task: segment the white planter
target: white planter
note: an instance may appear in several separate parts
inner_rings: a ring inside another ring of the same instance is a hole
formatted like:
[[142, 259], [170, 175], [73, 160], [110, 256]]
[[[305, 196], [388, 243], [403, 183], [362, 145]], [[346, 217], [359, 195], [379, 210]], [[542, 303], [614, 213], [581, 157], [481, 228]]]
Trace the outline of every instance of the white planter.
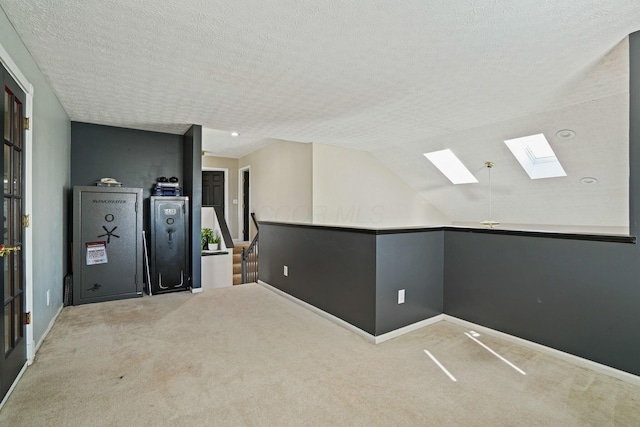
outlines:
[[215, 251], [220, 249], [220, 243], [208, 243], [208, 250], [211, 251]]

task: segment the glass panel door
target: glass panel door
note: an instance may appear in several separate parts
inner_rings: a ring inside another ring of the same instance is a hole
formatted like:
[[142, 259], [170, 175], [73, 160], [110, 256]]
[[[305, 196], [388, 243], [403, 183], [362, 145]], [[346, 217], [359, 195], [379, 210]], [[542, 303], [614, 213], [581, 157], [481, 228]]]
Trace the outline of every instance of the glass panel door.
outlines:
[[25, 318], [25, 300], [23, 251], [23, 228], [22, 221], [24, 189], [24, 105], [25, 95], [4, 68], [0, 67], [0, 76], [2, 81], [3, 97], [1, 116], [3, 143], [0, 165], [4, 168], [0, 174], [3, 178], [3, 229], [0, 251], [0, 260], [4, 270], [0, 277], [2, 281], [0, 300], [2, 304], [2, 311], [0, 315], [0, 330], [3, 335], [1, 340], [0, 355], [0, 401], [6, 393], [26, 361]]

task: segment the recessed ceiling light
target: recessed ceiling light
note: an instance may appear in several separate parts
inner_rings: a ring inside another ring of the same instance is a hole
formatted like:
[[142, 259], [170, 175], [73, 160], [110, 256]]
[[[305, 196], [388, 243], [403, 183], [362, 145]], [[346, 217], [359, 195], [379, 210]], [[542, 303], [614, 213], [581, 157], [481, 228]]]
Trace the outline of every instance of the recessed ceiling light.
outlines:
[[525, 170], [531, 179], [549, 178], [554, 177], [567, 176], [549, 143], [543, 134], [533, 135], [504, 141], [514, 156]]
[[422, 154], [429, 160], [454, 184], [478, 183], [478, 180], [473, 175], [455, 155], [449, 148], [444, 150]]
[[581, 183], [589, 185], [595, 184], [599, 181], [596, 178], [592, 177], [584, 177], [580, 179], [580, 181]]
[[564, 129], [557, 132], [556, 131], [556, 136], [561, 139], [569, 139], [573, 138], [576, 134], [575, 131], [568, 129]]
[[231, 132], [231, 136], [235, 137], [239, 136], [239, 133], [235, 131], [233, 132]]

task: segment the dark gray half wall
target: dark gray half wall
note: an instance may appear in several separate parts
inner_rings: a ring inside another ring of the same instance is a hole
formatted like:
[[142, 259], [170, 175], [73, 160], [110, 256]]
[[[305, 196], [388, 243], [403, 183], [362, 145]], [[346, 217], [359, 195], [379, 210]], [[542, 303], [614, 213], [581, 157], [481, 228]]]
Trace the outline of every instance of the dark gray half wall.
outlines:
[[[260, 224], [260, 246], [259, 279], [289, 294], [345, 321], [372, 335], [377, 336], [440, 314], [443, 309], [443, 231], [439, 229], [428, 231], [399, 230], [385, 231], [306, 225], [284, 224], [268, 222]], [[398, 292], [402, 288], [405, 292], [405, 304], [398, 304]], [[288, 269], [288, 276], [283, 275], [285, 265]]]
[[447, 231], [445, 235], [444, 313], [635, 374], [640, 374], [640, 311], [637, 304], [640, 300], [639, 265], [637, 244], [597, 242], [535, 237], [478, 234], [461, 231]]
[[[259, 279], [295, 297], [337, 317], [373, 335], [376, 331], [375, 313], [376, 235], [318, 227], [268, 223], [260, 223], [259, 236]], [[284, 276], [284, 266], [288, 266], [288, 276]]]
[[[443, 313], [443, 247], [444, 231], [436, 231], [377, 235], [376, 240], [376, 335], [380, 335]], [[398, 292], [403, 288], [405, 292], [405, 302], [398, 305]]]

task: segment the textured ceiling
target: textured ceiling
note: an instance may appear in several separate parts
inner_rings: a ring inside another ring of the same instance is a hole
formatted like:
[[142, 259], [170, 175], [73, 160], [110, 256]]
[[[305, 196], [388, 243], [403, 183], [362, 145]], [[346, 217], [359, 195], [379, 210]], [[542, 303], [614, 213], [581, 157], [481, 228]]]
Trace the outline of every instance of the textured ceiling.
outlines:
[[[371, 151], [455, 222], [476, 221], [486, 202], [486, 182], [482, 169], [485, 160], [495, 160], [495, 216], [504, 223], [627, 226], [628, 62], [625, 36], [640, 29], [640, 3], [627, 0], [514, 2], [510, 1], [342, 1], [117, 0], [0, 0], [0, 4], [44, 73], [72, 120], [182, 134], [194, 123], [209, 129], [209, 152], [228, 157], [239, 157], [275, 139], [331, 144]], [[529, 181], [504, 146], [502, 140], [544, 131], [570, 176], [564, 178]], [[450, 147], [482, 181], [474, 186], [452, 187], [420, 153]], [[565, 128], [576, 130], [576, 138], [562, 142], [554, 140], [555, 131]], [[581, 176], [597, 176], [599, 183], [591, 187], [578, 183]], [[231, 140], [224, 133], [236, 129], [242, 136]]]

